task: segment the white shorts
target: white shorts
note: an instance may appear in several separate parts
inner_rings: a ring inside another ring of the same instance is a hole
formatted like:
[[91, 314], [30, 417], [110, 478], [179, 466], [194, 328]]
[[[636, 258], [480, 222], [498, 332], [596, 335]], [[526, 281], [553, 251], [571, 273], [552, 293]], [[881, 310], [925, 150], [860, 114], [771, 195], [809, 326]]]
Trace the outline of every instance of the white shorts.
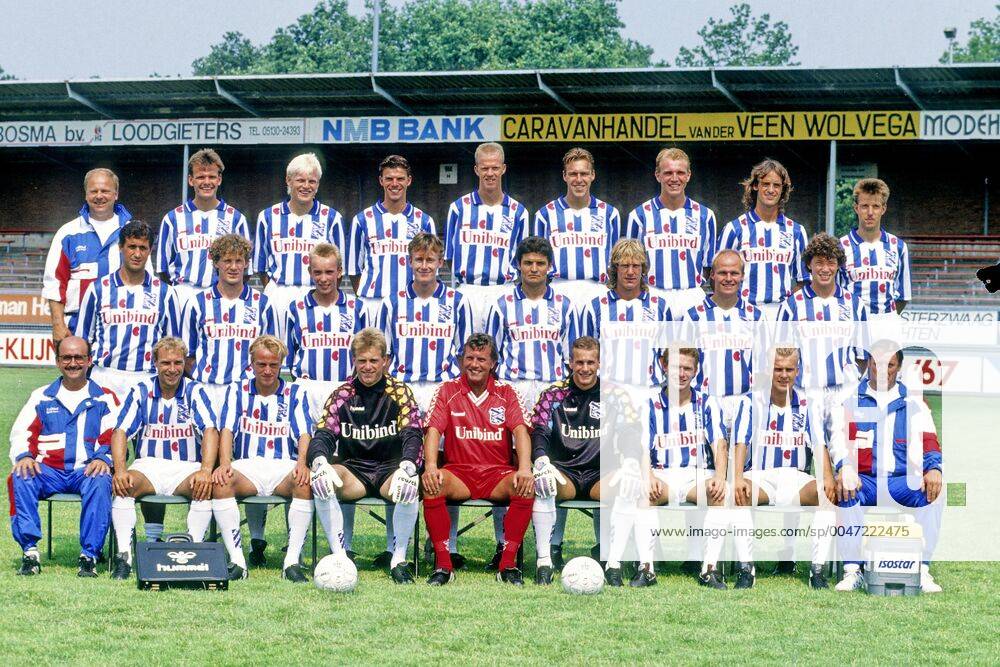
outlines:
[[134, 461], [128, 470], [140, 473], [148, 479], [154, 488], [155, 493], [159, 495], [173, 495], [182, 482], [194, 473], [200, 470], [201, 466], [200, 462], [170, 460], [154, 457], [140, 457]]
[[135, 386], [140, 382], [149, 380], [153, 377], [152, 373], [147, 372], [125, 371], [94, 365], [91, 370], [91, 379], [100, 386], [113, 391], [119, 401], [124, 401], [131, 388]]
[[677, 505], [687, 502], [687, 494], [698, 485], [699, 481], [703, 482], [713, 473], [705, 469], [689, 467], [683, 468], [652, 469], [652, 473], [655, 477], [667, 485], [668, 493], [668, 504]]
[[768, 495], [770, 506], [785, 507], [795, 507], [800, 505], [799, 498], [800, 489], [815, 479], [812, 476], [796, 468], [773, 468], [762, 470], [752, 470], [745, 473], [745, 478], [761, 488]]
[[267, 459], [256, 457], [254, 458], [233, 460], [232, 469], [237, 471], [249, 480], [256, 487], [258, 496], [266, 496], [273, 495], [274, 489], [292, 472], [296, 465], [296, 461], [287, 459]]
[[323, 416], [323, 410], [328, 399], [335, 389], [345, 382], [330, 382], [299, 378], [294, 381], [294, 384], [301, 386], [305, 391], [309, 406], [309, 411], [314, 424], [318, 425]]
[[279, 285], [271, 279], [263, 290], [274, 312], [276, 321], [276, 335], [282, 342], [286, 342], [286, 317], [289, 306], [292, 302], [308, 293], [312, 286], [289, 286]]
[[473, 332], [485, 332], [486, 319], [491, 306], [495, 304], [499, 298], [514, 288], [512, 283], [503, 285], [490, 285], [486, 286], [476, 285], [458, 285], [457, 290], [463, 294], [469, 302], [473, 315]]
[[670, 310], [673, 320], [677, 320], [686, 315], [687, 311], [701, 304], [705, 299], [707, 295], [704, 289], [700, 287], [681, 289], [667, 290], [659, 288], [651, 287], [650, 293], [663, 299], [667, 304]]
[[607, 285], [588, 280], [576, 280], [554, 279], [549, 283], [555, 293], [568, 297], [578, 317], [582, 315], [588, 305], [594, 298], [605, 296], [608, 292]]

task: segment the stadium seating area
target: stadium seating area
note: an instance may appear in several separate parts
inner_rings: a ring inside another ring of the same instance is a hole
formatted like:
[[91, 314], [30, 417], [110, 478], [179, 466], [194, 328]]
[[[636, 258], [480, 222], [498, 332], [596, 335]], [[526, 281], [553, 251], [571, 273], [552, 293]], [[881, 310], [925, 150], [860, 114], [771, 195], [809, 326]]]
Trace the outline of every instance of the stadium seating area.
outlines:
[[1000, 236], [962, 235], [922, 235], [906, 238], [911, 261], [911, 275], [913, 291], [913, 304], [922, 306], [945, 308], [997, 308], [1000, 303], [994, 294], [989, 294], [976, 276], [977, 269], [996, 264], [1000, 259]]
[[[994, 295], [988, 293], [976, 276], [976, 270], [1000, 262], [1000, 236], [948, 235], [922, 235], [905, 238], [909, 247], [912, 269], [913, 304], [926, 307], [997, 308], [999, 303]], [[46, 254], [51, 235], [31, 234], [32, 239], [26, 243], [24, 235], [0, 234], [0, 289], [39, 290], [43, 273]]]

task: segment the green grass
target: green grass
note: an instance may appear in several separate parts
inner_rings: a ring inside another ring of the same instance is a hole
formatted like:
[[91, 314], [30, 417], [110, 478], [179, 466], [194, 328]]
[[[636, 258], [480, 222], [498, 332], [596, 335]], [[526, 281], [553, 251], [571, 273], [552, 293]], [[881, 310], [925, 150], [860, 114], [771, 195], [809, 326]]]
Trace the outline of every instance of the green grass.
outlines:
[[[461, 549], [472, 558], [470, 569], [445, 589], [394, 586], [382, 572], [362, 568], [359, 590], [350, 595], [325, 594], [309, 586], [294, 586], [279, 579], [278, 550], [269, 548], [270, 566], [223, 593], [185, 591], [141, 592], [131, 583], [112, 582], [106, 575], [91, 581], [75, 577], [77, 507], [56, 505], [54, 559], [43, 561], [43, 575], [32, 579], [14, 576], [21, 552], [9, 536], [0, 540], [0, 641], [6, 664], [158, 664], [163, 665], [344, 663], [357, 664], [450, 662], [455, 663], [698, 663], [747, 661], [773, 663], [995, 662], [1000, 645], [996, 587], [1000, 580], [991, 564], [941, 563], [934, 568], [945, 594], [912, 598], [882, 598], [808, 590], [803, 580], [761, 576], [753, 591], [707, 591], [671, 566], [655, 588], [646, 590], [608, 590], [593, 598], [574, 598], [555, 587], [502, 588], [480, 569], [493, 550], [489, 520], [463, 540]], [[51, 379], [52, 371], [0, 368], [0, 432], [5, 434], [30, 391]], [[356, 548], [369, 560], [383, 545], [382, 527], [359, 514]], [[578, 555], [591, 545], [590, 520], [572, 512], [566, 550]], [[283, 519], [273, 512], [268, 524], [271, 545], [283, 545]], [[184, 528], [183, 511], [168, 509], [167, 530]], [[9, 474], [9, 457], [2, 456], [2, 473]]]

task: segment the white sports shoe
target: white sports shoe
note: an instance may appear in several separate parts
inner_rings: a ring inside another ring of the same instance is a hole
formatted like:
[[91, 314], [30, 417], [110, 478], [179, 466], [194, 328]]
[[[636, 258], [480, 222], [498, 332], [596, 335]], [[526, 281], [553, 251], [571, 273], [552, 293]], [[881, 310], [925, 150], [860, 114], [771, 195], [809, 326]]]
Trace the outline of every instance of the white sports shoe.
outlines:
[[840, 591], [853, 591], [864, 587], [864, 578], [860, 568], [856, 567], [852, 569], [845, 568], [844, 578], [835, 586], [835, 590]]
[[923, 593], [939, 593], [943, 590], [941, 586], [936, 583], [929, 571], [929, 566], [925, 564], [921, 564], [921, 588]]

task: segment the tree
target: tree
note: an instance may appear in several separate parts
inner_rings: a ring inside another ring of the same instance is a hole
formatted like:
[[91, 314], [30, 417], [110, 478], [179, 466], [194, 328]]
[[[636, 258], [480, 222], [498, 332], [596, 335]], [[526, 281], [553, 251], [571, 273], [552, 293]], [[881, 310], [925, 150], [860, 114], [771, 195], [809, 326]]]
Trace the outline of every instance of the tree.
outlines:
[[[617, 67], [649, 67], [652, 48], [623, 37], [617, 0], [411, 0], [399, 7], [383, 2], [380, 17], [379, 71], [421, 71]], [[209, 54], [192, 63], [195, 74], [342, 72], [368, 71], [370, 64], [372, 22], [370, 0], [366, 3], [369, 10], [363, 18], [349, 14], [345, 0], [322, 0], [311, 13], [302, 16], [292, 25], [278, 29], [269, 43], [256, 48], [241, 33], [227, 33], [221, 43], [212, 46]]]
[[940, 63], [947, 63], [952, 60], [956, 63], [988, 62], [993, 63], [1000, 62], [1000, 4], [996, 5], [997, 14], [991, 21], [984, 18], [977, 19], [970, 24], [968, 41], [965, 46], [957, 46], [952, 54], [945, 50], [940, 59]]
[[17, 78], [10, 74], [6, 73], [4, 69], [0, 66], [0, 80], [14, 80]]
[[751, 6], [746, 2], [729, 8], [733, 20], [710, 18], [698, 32], [703, 44], [692, 49], [682, 47], [675, 61], [678, 67], [752, 66], [799, 65], [793, 59], [798, 52], [798, 47], [792, 43], [792, 38], [787, 23], [780, 21], [771, 24], [770, 14], [765, 13], [758, 17], [751, 16]]

